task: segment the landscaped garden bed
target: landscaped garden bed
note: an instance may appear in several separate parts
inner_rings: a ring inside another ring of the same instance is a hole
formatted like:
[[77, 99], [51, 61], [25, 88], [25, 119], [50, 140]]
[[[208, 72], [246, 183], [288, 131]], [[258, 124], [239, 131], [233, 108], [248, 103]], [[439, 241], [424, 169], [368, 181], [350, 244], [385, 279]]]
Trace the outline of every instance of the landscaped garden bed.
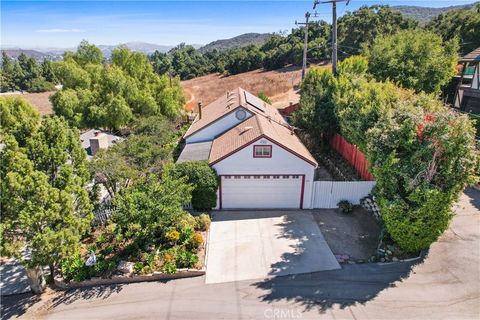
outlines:
[[110, 223], [97, 229], [83, 241], [80, 253], [69, 259], [64, 260], [60, 267], [61, 275], [56, 278], [55, 282], [58, 287], [63, 288], [99, 284], [131, 282], [202, 275], [204, 271], [205, 251], [207, 234], [210, 223], [209, 215], [204, 214], [194, 217], [186, 213], [180, 221], [176, 229], [172, 227], [168, 232], [159, 232], [157, 237], [148, 240], [131, 237], [132, 229], [125, 233], [121, 231], [121, 226], [115, 223]]

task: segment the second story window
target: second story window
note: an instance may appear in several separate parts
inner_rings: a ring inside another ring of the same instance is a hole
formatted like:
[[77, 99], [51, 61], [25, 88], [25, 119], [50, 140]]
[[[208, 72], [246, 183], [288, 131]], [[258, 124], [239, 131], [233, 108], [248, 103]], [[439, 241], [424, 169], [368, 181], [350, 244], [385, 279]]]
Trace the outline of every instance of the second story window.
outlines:
[[272, 146], [270, 145], [255, 145], [254, 148], [254, 155], [253, 153], [254, 158], [271, 158], [272, 156]]

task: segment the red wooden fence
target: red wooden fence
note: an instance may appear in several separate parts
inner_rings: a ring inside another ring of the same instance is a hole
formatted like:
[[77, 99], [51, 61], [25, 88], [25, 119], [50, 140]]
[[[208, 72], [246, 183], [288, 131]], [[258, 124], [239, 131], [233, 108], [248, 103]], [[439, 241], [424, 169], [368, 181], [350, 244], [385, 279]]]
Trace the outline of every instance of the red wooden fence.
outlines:
[[375, 180], [372, 174], [368, 170], [368, 161], [365, 156], [358, 148], [356, 145], [351, 144], [342, 136], [338, 134], [335, 134], [330, 141], [331, 146], [345, 158], [357, 171], [360, 175], [362, 179], [367, 181], [371, 181]]

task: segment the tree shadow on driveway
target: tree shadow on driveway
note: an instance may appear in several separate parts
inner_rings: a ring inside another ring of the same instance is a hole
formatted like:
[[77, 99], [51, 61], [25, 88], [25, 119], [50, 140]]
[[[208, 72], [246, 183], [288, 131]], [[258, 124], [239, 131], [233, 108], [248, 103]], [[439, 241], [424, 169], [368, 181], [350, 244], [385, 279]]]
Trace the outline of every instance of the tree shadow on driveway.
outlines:
[[408, 262], [401, 262], [386, 264], [359, 264], [345, 265], [339, 270], [330, 270], [310, 273], [281, 276], [297, 268], [298, 261], [305, 261], [302, 256], [311, 254], [312, 244], [318, 241], [312, 233], [310, 228], [300, 229], [295, 227], [297, 217], [287, 214], [282, 225], [283, 232], [278, 237], [283, 237], [297, 239], [297, 245], [294, 252], [283, 254], [282, 260], [271, 265], [271, 278], [267, 278], [252, 285], [267, 292], [259, 298], [264, 302], [271, 303], [282, 301], [288, 301], [302, 307], [307, 311], [317, 309], [321, 314], [334, 306], [338, 306], [342, 309], [359, 303], [363, 304], [375, 298], [379, 293], [388, 288], [396, 286], [396, 282], [401, 281], [409, 276], [414, 266], [423, 262], [424, 257]]

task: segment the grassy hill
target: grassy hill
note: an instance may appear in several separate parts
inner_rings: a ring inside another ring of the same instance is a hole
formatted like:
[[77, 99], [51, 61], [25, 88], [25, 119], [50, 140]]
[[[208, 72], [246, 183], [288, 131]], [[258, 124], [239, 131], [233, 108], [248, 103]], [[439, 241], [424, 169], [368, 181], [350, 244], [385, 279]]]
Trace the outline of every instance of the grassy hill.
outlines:
[[413, 19], [418, 21], [420, 24], [424, 24], [431, 20], [440, 14], [453, 10], [460, 9], [470, 10], [480, 1], [474, 3], [465, 5], [461, 5], [445, 7], [438, 8], [415, 6], [402, 5], [396, 6], [392, 6], [392, 10], [393, 9], [401, 13], [405, 16]]
[[217, 40], [210, 43], [204, 46], [199, 49], [202, 53], [210, 51], [214, 49], [223, 50], [235, 48], [244, 46], [252, 44], [262, 45], [267, 39], [271, 34], [267, 33], [247, 33], [232, 38], [226, 39]]

